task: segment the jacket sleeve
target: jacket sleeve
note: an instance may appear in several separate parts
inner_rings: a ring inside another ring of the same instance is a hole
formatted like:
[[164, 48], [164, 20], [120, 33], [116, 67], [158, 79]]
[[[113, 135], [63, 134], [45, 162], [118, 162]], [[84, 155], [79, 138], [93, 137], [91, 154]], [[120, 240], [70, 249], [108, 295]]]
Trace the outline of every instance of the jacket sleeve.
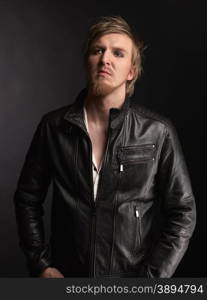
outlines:
[[194, 230], [196, 222], [196, 210], [194, 196], [192, 192], [190, 180], [186, 164], [185, 163], [182, 150], [174, 126], [170, 123], [165, 128], [164, 140], [163, 142], [158, 164], [157, 183], [159, 196], [161, 203], [161, 213], [163, 216], [163, 223], [161, 228], [159, 237], [148, 259], [146, 267], [148, 277], [163, 277], [167, 278], [172, 276], [187, 249], [189, 242]]
[[45, 244], [44, 231], [44, 227], [42, 217], [44, 213], [43, 206], [43, 202], [46, 196], [51, 179], [51, 174], [48, 149], [47, 147], [46, 132], [46, 125], [45, 118], [43, 117], [37, 128], [26, 156], [17, 185], [14, 197], [15, 210], [19, 236], [19, 244], [26, 256], [28, 268], [31, 276], [36, 276], [42, 272], [47, 267], [51, 265], [49, 246]]

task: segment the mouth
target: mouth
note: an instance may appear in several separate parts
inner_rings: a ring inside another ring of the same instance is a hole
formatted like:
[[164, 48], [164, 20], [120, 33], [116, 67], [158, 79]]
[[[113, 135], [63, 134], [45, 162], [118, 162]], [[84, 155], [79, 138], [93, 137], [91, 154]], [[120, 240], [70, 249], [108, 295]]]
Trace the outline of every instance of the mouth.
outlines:
[[112, 74], [108, 71], [104, 70], [100, 70], [99, 72], [98, 70], [98, 75], [105, 75], [103, 76], [107, 75], [105, 76], [111, 76]]

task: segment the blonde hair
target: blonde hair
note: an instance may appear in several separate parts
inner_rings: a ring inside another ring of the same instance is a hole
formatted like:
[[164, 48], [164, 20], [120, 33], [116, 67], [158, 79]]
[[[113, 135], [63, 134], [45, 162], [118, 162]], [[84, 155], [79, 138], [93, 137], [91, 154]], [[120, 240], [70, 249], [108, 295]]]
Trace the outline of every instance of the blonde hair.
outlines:
[[139, 40], [127, 22], [120, 16], [103, 16], [98, 18], [97, 22], [90, 27], [88, 37], [84, 45], [84, 59], [86, 64], [89, 53], [91, 45], [96, 39], [106, 34], [112, 33], [116, 33], [125, 34], [131, 39], [133, 43], [132, 60], [132, 64], [134, 68], [134, 76], [132, 80], [126, 82], [126, 95], [131, 96], [134, 92], [134, 86], [137, 79], [141, 76], [142, 70], [142, 59], [143, 41]]

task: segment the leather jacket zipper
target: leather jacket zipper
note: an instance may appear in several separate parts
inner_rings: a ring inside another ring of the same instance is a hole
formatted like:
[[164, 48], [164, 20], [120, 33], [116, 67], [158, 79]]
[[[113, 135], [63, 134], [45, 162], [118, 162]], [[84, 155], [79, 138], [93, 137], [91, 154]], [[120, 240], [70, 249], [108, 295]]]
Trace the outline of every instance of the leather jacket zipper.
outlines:
[[92, 158], [92, 145], [89, 134], [87, 132], [88, 139], [89, 137], [90, 151], [90, 163], [91, 169], [91, 182], [92, 200], [92, 211], [91, 230], [91, 240], [90, 251], [89, 260], [90, 268], [90, 272], [89, 276], [92, 277], [96, 276], [95, 275], [95, 263], [94, 259], [95, 255], [95, 244], [96, 226], [96, 201], [94, 201], [94, 191], [93, 178], [92, 163], [93, 165]]
[[89, 260], [90, 266], [90, 277], [94, 277], [95, 275], [95, 259], [94, 261], [95, 255], [95, 242], [96, 226], [96, 206], [95, 203], [92, 209], [92, 214], [91, 231], [91, 238], [90, 255], [90, 262]]
[[138, 206], [134, 206], [134, 210], [136, 221], [136, 228], [135, 243], [134, 252], [136, 252], [137, 248], [139, 248], [141, 244], [141, 219]]
[[[95, 262], [96, 244], [95, 236], [96, 230], [96, 204], [94, 204], [93, 216], [92, 223], [92, 241], [91, 254], [92, 268], [91, 277], [95, 277], [96, 276], [95, 267]], [[104, 156], [104, 158], [101, 171], [99, 180], [98, 185], [96, 199], [95, 203], [96, 203], [98, 199], [100, 194], [100, 190], [103, 174], [103, 172], [105, 165], [108, 152], [109, 143], [110, 139], [110, 130], [108, 127], [108, 135], [106, 149]]]
[[91, 166], [90, 170], [91, 188], [91, 200], [92, 198], [91, 205], [91, 219], [92, 217], [91, 224], [91, 240], [89, 258], [89, 266], [90, 270], [89, 273], [89, 277], [94, 277], [95, 275], [95, 264], [94, 259], [95, 247], [95, 243], [96, 225], [96, 201], [94, 201], [94, 191], [93, 178], [92, 163], [93, 165], [92, 158], [92, 145], [90, 137], [87, 131], [84, 130], [85, 133], [89, 141], [90, 155], [89, 154], [90, 160], [90, 166]]

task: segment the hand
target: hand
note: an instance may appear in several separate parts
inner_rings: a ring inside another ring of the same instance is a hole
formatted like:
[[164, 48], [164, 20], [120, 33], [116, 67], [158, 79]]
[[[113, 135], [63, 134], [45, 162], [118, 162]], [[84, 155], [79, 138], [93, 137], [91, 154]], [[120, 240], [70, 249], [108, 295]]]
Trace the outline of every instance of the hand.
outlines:
[[49, 267], [45, 269], [39, 276], [41, 278], [64, 278], [63, 274], [57, 269], [52, 267]]

